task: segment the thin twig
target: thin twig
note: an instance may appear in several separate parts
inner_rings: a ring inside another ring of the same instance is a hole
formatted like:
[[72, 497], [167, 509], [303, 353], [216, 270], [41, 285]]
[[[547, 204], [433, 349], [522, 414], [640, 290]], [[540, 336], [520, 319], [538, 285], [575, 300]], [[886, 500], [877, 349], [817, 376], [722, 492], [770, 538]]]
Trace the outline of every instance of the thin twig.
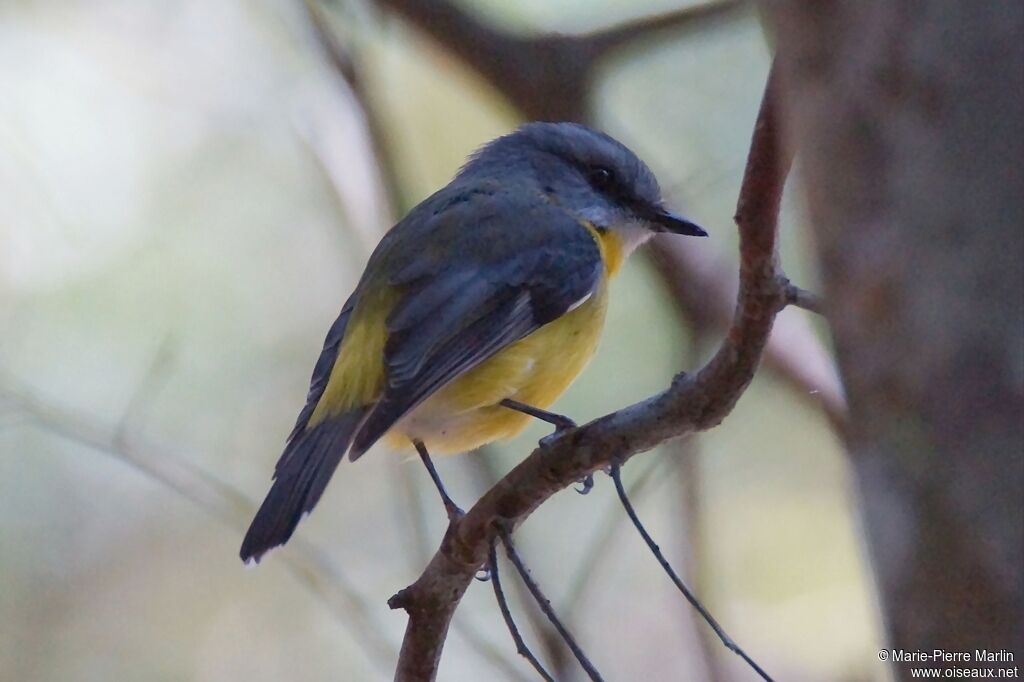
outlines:
[[786, 302], [790, 305], [824, 316], [826, 314], [824, 301], [819, 295], [788, 282], [785, 286]]
[[686, 599], [708, 624], [720, 639], [725, 647], [739, 656], [763, 679], [767, 682], [773, 682], [770, 677], [724, 630], [717, 621], [689, 589], [671, 566], [660, 549], [639, 519], [628, 497], [621, 480], [621, 467], [618, 463], [611, 467], [609, 474], [614, 482], [617, 493], [624, 508], [631, 521], [655, 557], [662, 568]]
[[516, 551], [507, 530], [501, 528], [498, 532], [501, 540], [505, 547], [507, 557], [516, 569], [527, 588], [530, 592], [538, 605], [566, 643], [590, 679], [594, 682], [601, 682], [603, 678], [590, 661], [558, 617], [550, 603], [530, 574], [529, 571]]
[[[605, 517], [596, 524], [601, 529], [601, 533], [591, 540], [584, 551], [564, 602], [563, 610], [566, 622], [572, 623], [576, 621], [580, 609], [595, 572], [602, 565], [602, 558], [609, 548], [622, 522], [622, 516], [612, 504], [605, 511]], [[669, 481], [667, 476], [656, 477], [653, 475], [665, 465], [665, 457], [652, 457], [650, 464], [633, 480], [629, 491], [630, 495], [637, 495], [647, 490], [648, 485], [656, 485]]]
[[500, 581], [497, 558], [494, 542], [492, 541], [489, 553], [489, 565], [490, 576], [496, 599], [503, 618], [515, 643], [517, 652], [528, 660], [531, 665], [541, 677], [549, 682], [554, 682], [554, 678], [550, 675], [526, 644], [512, 616]]

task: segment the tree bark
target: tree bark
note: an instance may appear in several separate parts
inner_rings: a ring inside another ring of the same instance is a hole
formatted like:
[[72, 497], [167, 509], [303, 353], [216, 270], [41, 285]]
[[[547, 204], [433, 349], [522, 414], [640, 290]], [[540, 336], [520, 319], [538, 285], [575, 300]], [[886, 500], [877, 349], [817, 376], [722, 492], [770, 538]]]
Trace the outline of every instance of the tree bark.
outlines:
[[[1024, 147], [1024, 5], [1016, 0], [909, 2], [886, 0], [794, 0], [766, 4], [768, 18], [776, 30], [789, 133], [799, 144], [830, 318], [850, 405], [850, 445], [891, 646], [902, 649], [1008, 649], [1023, 654], [1024, 486], [1024, 313], [1024, 225]], [[909, 666], [896, 666], [896, 675], [909, 676]]]

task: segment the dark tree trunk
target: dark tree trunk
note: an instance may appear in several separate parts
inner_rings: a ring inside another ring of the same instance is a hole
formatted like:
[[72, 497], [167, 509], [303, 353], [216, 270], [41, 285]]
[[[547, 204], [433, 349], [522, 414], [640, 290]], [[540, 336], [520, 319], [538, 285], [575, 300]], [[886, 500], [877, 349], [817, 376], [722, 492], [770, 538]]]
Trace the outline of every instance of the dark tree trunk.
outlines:
[[[786, 87], [789, 131], [798, 145], [837, 349], [851, 407], [851, 449], [891, 647], [906, 649], [1008, 649], [1024, 655], [1022, 587], [1024, 528], [1024, 313], [1024, 181], [1024, 4], [1016, 0], [901, 2], [890, 0], [810, 0], [768, 3]], [[908, 676], [909, 666], [897, 666], [897, 675]]]

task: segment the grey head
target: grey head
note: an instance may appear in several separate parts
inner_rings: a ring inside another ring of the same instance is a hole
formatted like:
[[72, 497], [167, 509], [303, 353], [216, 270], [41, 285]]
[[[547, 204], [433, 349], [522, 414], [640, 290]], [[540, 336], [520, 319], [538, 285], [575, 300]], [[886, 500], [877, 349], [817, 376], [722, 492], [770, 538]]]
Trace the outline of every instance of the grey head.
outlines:
[[624, 145], [608, 135], [579, 124], [536, 122], [525, 124], [514, 132], [490, 142], [474, 154], [456, 177], [456, 182], [496, 180], [505, 184], [519, 183], [546, 196], [550, 200], [602, 230], [619, 230], [629, 245], [635, 245], [656, 231], [706, 237], [706, 232], [695, 224], [670, 212], [664, 205], [657, 180], [646, 164]]

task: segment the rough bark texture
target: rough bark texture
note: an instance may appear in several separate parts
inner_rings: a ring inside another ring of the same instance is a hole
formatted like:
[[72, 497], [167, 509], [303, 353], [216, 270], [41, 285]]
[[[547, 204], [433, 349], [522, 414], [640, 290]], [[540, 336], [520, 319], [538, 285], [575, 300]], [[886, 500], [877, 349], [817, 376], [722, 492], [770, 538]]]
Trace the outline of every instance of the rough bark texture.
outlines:
[[768, 3], [786, 88], [790, 134], [799, 140], [830, 315], [850, 405], [850, 446], [892, 647], [907, 649], [1016, 649], [1019, 658], [1023, 641], [1024, 494], [1024, 321], [1022, 317], [1024, 237], [1024, 148], [1024, 4], [1017, 1], [895, 2], [891, 0], [811, 0]]

